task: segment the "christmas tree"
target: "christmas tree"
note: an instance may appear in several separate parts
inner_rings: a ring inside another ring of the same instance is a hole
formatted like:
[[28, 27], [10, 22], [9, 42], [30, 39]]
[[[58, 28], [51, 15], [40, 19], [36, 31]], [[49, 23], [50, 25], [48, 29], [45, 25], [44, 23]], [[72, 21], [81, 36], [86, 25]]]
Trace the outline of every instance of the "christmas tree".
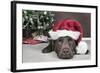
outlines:
[[32, 33], [36, 32], [38, 36], [39, 35], [43, 35], [49, 31], [53, 25], [54, 19], [54, 14], [52, 12], [48, 11], [38, 11], [34, 10], [36, 11], [32, 10], [24, 10], [22, 11], [23, 17], [22, 15], [23, 29], [23, 37], [26, 37], [27, 38], [31, 36], [31, 32]]

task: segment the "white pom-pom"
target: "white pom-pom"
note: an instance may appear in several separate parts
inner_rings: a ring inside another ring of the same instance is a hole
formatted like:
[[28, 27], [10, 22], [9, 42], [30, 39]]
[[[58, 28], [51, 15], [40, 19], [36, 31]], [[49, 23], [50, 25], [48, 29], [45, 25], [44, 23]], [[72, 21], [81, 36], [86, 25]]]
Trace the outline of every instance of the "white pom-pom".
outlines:
[[78, 54], [85, 54], [87, 52], [88, 48], [88, 46], [86, 42], [82, 41], [81, 40], [76, 48]]

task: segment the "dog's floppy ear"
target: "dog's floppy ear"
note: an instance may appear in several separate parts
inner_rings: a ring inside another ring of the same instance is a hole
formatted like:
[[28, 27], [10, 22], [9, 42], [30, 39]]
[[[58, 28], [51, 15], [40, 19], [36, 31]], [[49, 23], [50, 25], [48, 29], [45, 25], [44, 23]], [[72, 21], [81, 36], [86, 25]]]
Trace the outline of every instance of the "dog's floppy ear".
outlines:
[[74, 39], [75, 43], [73, 46], [75, 47], [73, 47], [74, 53], [75, 54], [77, 54], [76, 45], [77, 47], [77, 43]]
[[50, 43], [49, 46], [50, 44], [53, 51], [55, 47], [55, 40], [50, 40]]

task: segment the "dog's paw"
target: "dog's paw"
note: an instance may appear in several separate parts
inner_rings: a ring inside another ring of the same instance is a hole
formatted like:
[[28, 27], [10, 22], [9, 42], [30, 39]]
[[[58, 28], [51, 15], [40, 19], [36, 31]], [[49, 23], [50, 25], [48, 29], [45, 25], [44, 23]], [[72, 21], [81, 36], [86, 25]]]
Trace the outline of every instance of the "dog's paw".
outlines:
[[48, 53], [52, 52], [52, 49], [50, 48], [44, 48], [42, 51], [42, 53]]

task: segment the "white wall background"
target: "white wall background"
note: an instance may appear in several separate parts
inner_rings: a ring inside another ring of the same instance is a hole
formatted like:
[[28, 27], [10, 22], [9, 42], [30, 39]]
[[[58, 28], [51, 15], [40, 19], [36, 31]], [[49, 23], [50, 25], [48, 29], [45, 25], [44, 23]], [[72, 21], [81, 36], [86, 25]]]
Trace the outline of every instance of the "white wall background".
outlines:
[[[0, 73], [11, 73], [10, 70], [10, 1], [12, 0], [1, 0], [0, 3]], [[97, 13], [100, 13], [100, 1], [98, 0], [32, 0], [30, 1], [44, 2], [59, 3], [72, 4], [76, 4], [91, 5], [98, 5], [99, 7], [99, 12]], [[34, 72], [35, 73], [52, 73], [50, 72], [59, 73], [67, 73], [65, 72], [70, 73], [99, 73], [100, 71], [100, 67], [98, 67], [94, 68], [89, 68], [73, 69], [57, 70], [46, 71], [42, 71]], [[100, 46], [98, 48], [98, 55], [100, 56]], [[100, 25], [99, 25], [98, 26], [99, 30], [97, 31], [100, 31]], [[100, 37], [100, 33], [98, 33], [98, 37]], [[100, 42], [100, 38], [97, 39], [99, 40], [98, 45]], [[98, 20], [100, 20], [100, 17], [98, 17]], [[100, 57], [99, 57], [98, 56], [99, 61], [100, 61]], [[100, 14], [97, 15], [100, 16]], [[100, 21], [99, 23], [97, 24], [100, 24]], [[100, 66], [100, 64], [99, 62], [99, 66]], [[28, 73], [27, 71], [26, 73]], [[33, 73], [32, 71], [31, 73]]]

